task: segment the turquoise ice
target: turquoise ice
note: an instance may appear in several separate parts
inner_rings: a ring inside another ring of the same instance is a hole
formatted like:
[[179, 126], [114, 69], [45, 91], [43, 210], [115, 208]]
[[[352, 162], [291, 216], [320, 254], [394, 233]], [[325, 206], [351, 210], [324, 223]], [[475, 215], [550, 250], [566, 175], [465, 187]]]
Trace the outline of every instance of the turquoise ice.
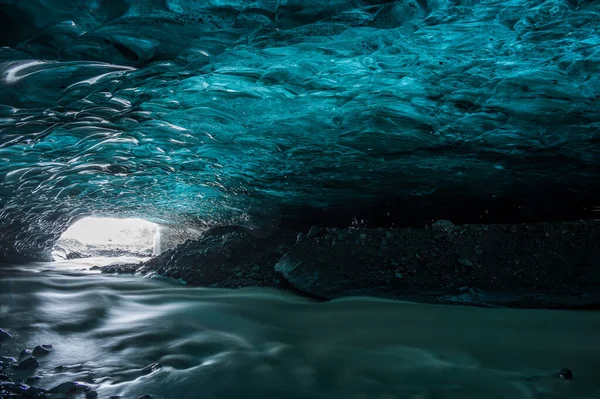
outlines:
[[263, 226], [308, 224], [320, 219], [327, 224], [352, 223], [352, 217], [376, 224], [410, 224], [438, 217], [499, 221], [505, 215], [526, 220], [588, 211], [600, 198], [600, 2], [589, 0], [402, 0], [258, 0], [254, 1], [214, 0], [0, 0], [0, 153], [0, 254], [40, 254], [80, 215], [144, 217], [167, 226], [247, 222]]

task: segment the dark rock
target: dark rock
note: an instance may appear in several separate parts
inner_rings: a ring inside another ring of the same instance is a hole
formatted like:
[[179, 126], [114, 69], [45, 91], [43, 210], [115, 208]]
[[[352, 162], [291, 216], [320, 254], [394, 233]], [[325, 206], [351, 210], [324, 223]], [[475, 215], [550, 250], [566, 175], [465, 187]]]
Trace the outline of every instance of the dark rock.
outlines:
[[571, 370], [567, 368], [564, 368], [560, 370], [558, 374], [559, 378], [567, 380], [572, 380], [574, 376]]
[[11, 365], [17, 363], [17, 360], [14, 358], [10, 357], [0, 356], [0, 364], [7, 365]]
[[76, 251], [72, 251], [67, 253], [66, 258], [68, 260], [79, 259], [84, 258], [89, 256], [86, 255]]
[[86, 393], [85, 399], [97, 399], [98, 397], [98, 393], [95, 391], [90, 391]]
[[32, 354], [35, 356], [40, 356], [49, 354], [53, 348], [52, 345], [42, 345], [40, 346], [36, 346], [33, 350]]
[[32, 376], [34, 377], [28, 377], [26, 381], [26, 384], [30, 385], [34, 385], [38, 383], [41, 378], [42, 377], [36, 376]]
[[415, 254], [415, 260], [416, 258], [418, 262], [419, 261], [420, 264], [425, 264], [427, 262], [426, 259], [419, 254], [417, 254], [419, 253]]
[[137, 272], [141, 265], [141, 263], [135, 264], [110, 265], [101, 268], [102, 273], [107, 274], [133, 274]]
[[23, 393], [23, 397], [30, 398], [41, 398], [45, 397], [45, 396], [48, 391], [44, 389], [36, 387], [30, 387]]
[[4, 340], [8, 340], [9, 339], [13, 336], [4, 330], [0, 328], [0, 341]]
[[308, 239], [315, 237], [320, 236], [326, 233], [326, 231], [324, 228], [317, 226], [312, 226], [309, 231], [305, 238]]
[[7, 375], [3, 374], [0, 374], [0, 382], [9, 381], [10, 379]]
[[16, 368], [24, 370], [28, 370], [35, 369], [39, 367], [39, 364], [35, 357], [32, 356], [24, 360], [17, 365], [19, 366], [15, 366]]
[[27, 390], [29, 389], [29, 386], [25, 384], [18, 382], [13, 382], [9, 380], [7, 381], [0, 382], [0, 392], [4, 391], [13, 393], [18, 394], [22, 394]]
[[20, 354], [19, 357], [19, 359], [26, 358], [26, 357], [30, 357], [32, 355], [32, 351], [28, 349], [23, 349]]
[[141, 369], [141, 371], [140, 371], [142, 375], [146, 375], [154, 372], [158, 370], [162, 367], [159, 363], [153, 363]]
[[52, 393], [56, 393], [63, 394], [74, 393], [76, 392], [77, 384], [73, 382], [66, 382], [52, 388], [47, 392]]
[[138, 399], [155, 399], [150, 395], [144, 395], [137, 398]]
[[455, 228], [455, 225], [451, 222], [447, 220], [439, 220], [437, 221], [431, 225], [431, 228], [434, 233], [438, 233], [444, 235], [449, 235], [453, 233]]

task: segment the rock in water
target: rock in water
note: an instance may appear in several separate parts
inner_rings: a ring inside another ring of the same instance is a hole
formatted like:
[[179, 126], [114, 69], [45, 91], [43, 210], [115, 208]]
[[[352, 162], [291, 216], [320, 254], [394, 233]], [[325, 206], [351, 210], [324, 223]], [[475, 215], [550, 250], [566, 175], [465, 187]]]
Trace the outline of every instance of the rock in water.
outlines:
[[36, 346], [33, 350], [32, 354], [35, 356], [40, 356], [44, 355], [49, 354], [53, 347], [52, 345], [43, 345], [39, 346]]
[[0, 356], [0, 365], [4, 364], [5, 365], [12, 365], [18, 362], [17, 361], [15, 358], [3, 356]]
[[31, 376], [33, 377], [28, 377], [26, 381], [26, 384], [30, 385], [34, 385], [38, 383], [40, 381], [41, 377], [39, 376]]
[[574, 376], [571, 370], [567, 368], [564, 368], [560, 370], [558, 374], [559, 378], [567, 380], [572, 380]]
[[35, 357], [32, 356], [20, 362], [16, 368], [24, 370], [31, 370], [35, 369], [39, 367], [39, 364]]
[[20, 354], [19, 357], [19, 359], [21, 359], [29, 357], [32, 355], [32, 351], [28, 349], [23, 349]]
[[98, 393], [95, 391], [90, 391], [86, 393], [85, 399], [97, 399], [98, 397]]
[[73, 382], [65, 382], [49, 390], [50, 393], [55, 393], [64, 394], [75, 393], [77, 386], [77, 384]]
[[[19, 398], [30, 388], [27, 385], [19, 382], [5, 381], [0, 383], [0, 398], [6, 397], [11, 399], [14, 398]], [[6, 396], [2, 396], [3, 393], [11, 393], [20, 396], [12, 396], [8, 395]]]
[[28, 398], [34, 398], [45, 399], [48, 392], [47, 390], [41, 388], [35, 387], [30, 387], [23, 393], [23, 397]]
[[13, 336], [4, 330], [0, 328], [0, 341], [4, 340], [8, 340], [9, 339]]

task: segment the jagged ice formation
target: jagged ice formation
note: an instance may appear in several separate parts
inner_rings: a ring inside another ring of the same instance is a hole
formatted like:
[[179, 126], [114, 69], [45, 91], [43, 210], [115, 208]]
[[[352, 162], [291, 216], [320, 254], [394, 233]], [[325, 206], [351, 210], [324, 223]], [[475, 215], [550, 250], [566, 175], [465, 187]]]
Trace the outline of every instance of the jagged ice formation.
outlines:
[[203, 0], [0, 0], [0, 113], [0, 252], [2, 256], [43, 254], [75, 218], [92, 213], [113, 216], [139, 216], [168, 225], [252, 223], [266, 227], [304, 227], [316, 221], [323, 225], [338, 225], [361, 219], [374, 225], [409, 225], [443, 217], [459, 222], [493, 222], [593, 217], [600, 198], [600, 2], [589, 0], [387, 0]]

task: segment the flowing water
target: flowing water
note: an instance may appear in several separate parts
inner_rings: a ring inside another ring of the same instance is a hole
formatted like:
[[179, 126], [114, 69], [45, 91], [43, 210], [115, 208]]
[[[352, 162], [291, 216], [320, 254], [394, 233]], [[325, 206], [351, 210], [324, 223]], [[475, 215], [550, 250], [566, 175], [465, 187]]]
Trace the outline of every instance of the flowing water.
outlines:
[[[21, 349], [41, 344], [54, 344], [54, 352], [40, 358], [39, 387], [49, 388], [67, 380], [89, 383], [103, 398], [115, 394], [127, 399], [150, 393], [154, 398], [199, 399], [227, 398], [412, 399], [441, 398], [600, 398], [600, 313], [577, 311], [516, 310], [427, 305], [359, 298], [320, 303], [288, 294], [265, 289], [223, 290], [185, 287], [176, 282], [130, 276], [107, 276], [86, 270], [94, 265], [109, 262], [105, 258], [49, 263], [40, 263], [0, 270], [0, 326], [14, 334], [14, 338], [2, 344], [0, 355], [16, 357]], [[574, 370], [574, 381], [561, 380], [555, 375], [563, 366]], [[163, 366], [149, 374], [140, 371], [143, 367], [156, 362]]]

